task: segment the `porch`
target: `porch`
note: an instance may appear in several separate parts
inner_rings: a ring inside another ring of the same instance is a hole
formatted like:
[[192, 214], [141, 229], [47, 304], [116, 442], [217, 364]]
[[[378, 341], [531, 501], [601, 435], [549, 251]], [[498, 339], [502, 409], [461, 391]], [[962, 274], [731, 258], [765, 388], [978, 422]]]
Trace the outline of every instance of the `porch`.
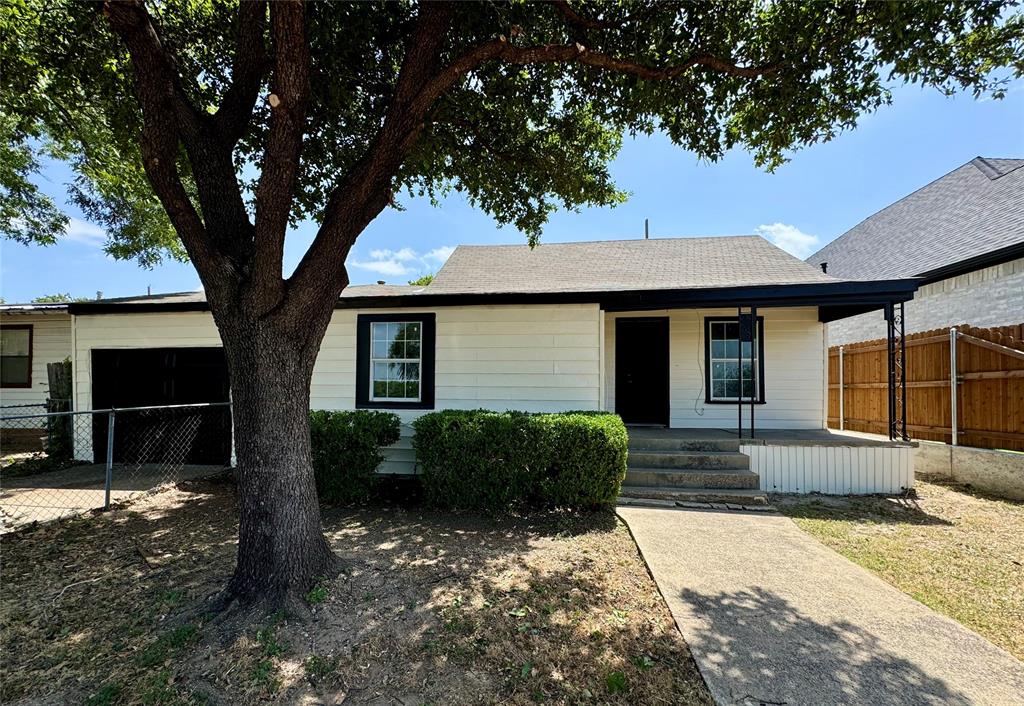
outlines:
[[622, 492], [623, 498], [725, 503], [748, 506], [766, 505], [768, 493], [879, 494], [900, 494], [913, 487], [913, 453], [915, 444], [862, 434], [838, 432], [826, 429], [758, 429], [753, 439], [746, 430], [742, 439], [736, 429], [718, 428], [672, 428], [630, 427], [628, 469]]

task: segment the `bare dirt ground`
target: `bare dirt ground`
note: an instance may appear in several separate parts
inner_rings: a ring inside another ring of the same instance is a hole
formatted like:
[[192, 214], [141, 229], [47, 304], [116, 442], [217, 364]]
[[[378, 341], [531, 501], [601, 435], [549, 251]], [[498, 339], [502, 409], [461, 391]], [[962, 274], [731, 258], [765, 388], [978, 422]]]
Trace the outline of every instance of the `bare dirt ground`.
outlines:
[[579, 515], [497, 519], [395, 508], [328, 510], [325, 529], [348, 568], [342, 576], [318, 586], [307, 596], [312, 620], [269, 614], [243, 630], [228, 633], [199, 610], [227, 581], [233, 564], [237, 526], [231, 484], [192, 481], [145, 498], [126, 509], [51, 523], [4, 535], [0, 620], [3, 669], [0, 703], [175, 704], [495, 704], [548, 703], [711, 704], [709, 694], [627, 531], [611, 511]]

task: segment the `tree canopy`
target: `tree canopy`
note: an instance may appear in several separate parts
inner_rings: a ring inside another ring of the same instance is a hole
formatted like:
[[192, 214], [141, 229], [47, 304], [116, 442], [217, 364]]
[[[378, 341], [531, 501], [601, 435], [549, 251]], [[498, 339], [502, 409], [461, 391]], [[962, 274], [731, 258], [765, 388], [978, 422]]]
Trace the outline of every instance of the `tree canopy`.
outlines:
[[[626, 2], [458, 3], [448, 8], [445, 29], [418, 95], [402, 99], [426, 102], [389, 180], [392, 206], [400, 203], [403, 192], [435, 198], [456, 190], [503, 224], [511, 223], [535, 239], [552, 209], [619, 203], [624, 198], [607, 171], [624, 135], [660, 131], [702, 160], [716, 160], [735, 145], [749, 150], [758, 166], [777, 168], [792, 149], [829, 139], [890, 100], [891, 81], [909, 81], [938, 89], [1001, 97], [1007, 80], [1024, 72], [1023, 18], [1004, 2], [969, 0], [919, 3], [729, 0], [714, 2]], [[70, 200], [108, 231], [110, 254], [152, 265], [164, 258], [184, 259], [187, 254], [145, 172], [138, 138], [143, 129], [143, 112], [136, 100], [130, 48], [111, 27], [117, 3], [64, 0], [8, 0], [0, 11], [4, 79], [0, 94], [0, 230], [18, 242], [53, 243], [67, 224], [60, 207], [36, 187], [41, 160], [65, 160], [75, 171]], [[322, 2], [306, 10], [308, 77], [301, 154], [285, 215], [290, 224], [307, 218], [323, 224], [340, 184], [368, 155], [394, 105], [404, 59], [417, 31], [420, 2]], [[181, 93], [177, 118], [234, 140], [231, 166], [240, 186], [239, 208], [254, 221], [259, 183], [273, 136], [274, 99], [284, 77], [272, 73], [273, 31], [262, 2], [240, 10], [230, 0], [169, 0], [145, 5]], [[203, 186], [185, 144], [178, 144], [176, 166], [184, 194], [202, 210]]]

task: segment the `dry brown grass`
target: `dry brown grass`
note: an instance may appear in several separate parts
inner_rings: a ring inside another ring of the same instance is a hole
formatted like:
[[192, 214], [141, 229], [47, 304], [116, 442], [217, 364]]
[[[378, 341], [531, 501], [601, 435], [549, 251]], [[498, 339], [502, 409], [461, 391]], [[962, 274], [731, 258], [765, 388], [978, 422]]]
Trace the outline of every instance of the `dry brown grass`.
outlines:
[[250, 626], [228, 633], [194, 611], [223, 585], [233, 565], [236, 526], [230, 486], [193, 482], [148, 498], [123, 511], [51, 524], [4, 537], [1, 613], [3, 661], [2, 702], [121, 704], [251, 703], [440, 704], [463, 703], [560, 703], [711, 704], [710, 696], [626, 529], [611, 512], [526, 519], [494, 519], [385, 508], [328, 512], [324, 524], [348, 568], [345, 574], [310, 593], [312, 620], [300, 621], [285, 615], [264, 616]]
[[840, 553], [868, 569], [921, 602], [967, 626], [1019, 658], [1024, 659], [1024, 503], [1008, 501], [973, 493], [962, 487], [917, 481], [915, 499], [860, 498], [780, 497], [773, 500], [780, 511], [792, 517], [800, 527]]

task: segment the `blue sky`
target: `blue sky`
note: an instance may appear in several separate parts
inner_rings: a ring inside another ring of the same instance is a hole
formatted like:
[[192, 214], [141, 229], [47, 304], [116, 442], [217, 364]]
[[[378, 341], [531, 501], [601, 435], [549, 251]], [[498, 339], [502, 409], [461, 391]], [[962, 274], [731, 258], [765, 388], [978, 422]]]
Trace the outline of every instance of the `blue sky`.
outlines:
[[[627, 203], [616, 208], [556, 213], [546, 228], [541, 242], [643, 237], [644, 218], [650, 218], [652, 237], [724, 235], [760, 233], [803, 258], [874, 212], [979, 155], [990, 157], [1024, 157], [1024, 81], [1017, 81], [1004, 101], [976, 100], [966, 94], [947, 99], [935, 91], [909, 87], [897, 88], [893, 105], [863, 118], [858, 128], [830, 142], [795, 152], [791, 161], [771, 175], [754, 167], [750, 155], [737, 149], [716, 164], [705, 164], [659, 135], [627, 141], [611, 169], [617, 184], [632, 195]], [[91, 297], [99, 290], [107, 297], [144, 293], [149, 285], [154, 293], [198, 289], [199, 279], [189, 264], [168, 264], [148, 271], [131, 262], [111, 260], [102, 250], [103, 232], [69, 209], [73, 219], [66, 239], [48, 248], [0, 242], [0, 295], [8, 302], [26, 301], [39, 295], [62, 292]], [[513, 228], [500, 228], [486, 215], [455, 196], [436, 209], [425, 200], [404, 199], [405, 211], [386, 210], [361, 236], [348, 260], [352, 283], [374, 282], [402, 283], [421, 274], [436, 271], [455, 244], [524, 243], [524, 236]], [[53, 164], [43, 173], [43, 189], [61, 201], [71, 173], [62, 165]], [[292, 269], [312, 237], [313, 227], [307, 224], [290, 236], [286, 248], [286, 269]]]

